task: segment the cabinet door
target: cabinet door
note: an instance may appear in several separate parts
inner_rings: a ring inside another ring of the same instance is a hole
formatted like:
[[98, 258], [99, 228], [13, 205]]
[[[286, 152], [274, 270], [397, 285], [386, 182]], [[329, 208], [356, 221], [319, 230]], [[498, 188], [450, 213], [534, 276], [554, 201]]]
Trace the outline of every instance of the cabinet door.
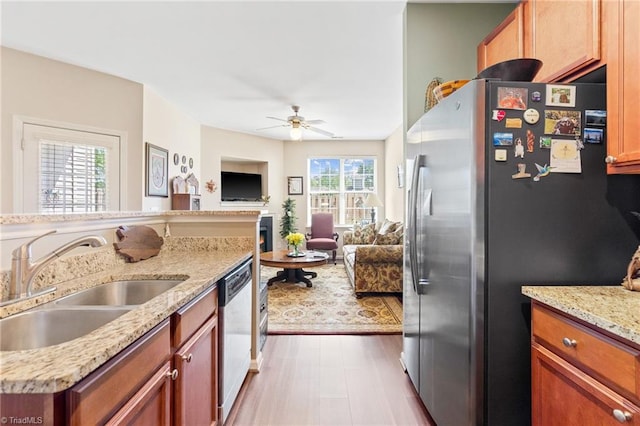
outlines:
[[106, 424], [106, 426], [117, 425], [146, 425], [169, 426], [171, 423], [171, 406], [170, 402], [171, 388], [171, 379], [172, 375], [170, 362], [168, 361], [158, 371]]
[[601, 426], [622, 424], [640, 426], [640, 408], [612, 391], [540, 345], [533, 343], [532, 348], [532, 426], [581, 426], [596, 425]]
[[607, 101], [608, 117], [607, 129], [608, 173], [612, 174], [623, 173], [640, 173], [640, 123], [638, 116], [640, 109], [640, 85], [638, 81], [640, 74], [640, 2], [636, 1], [612, 0], [605, 2], [610, 18], [608, 30]]
[[600, 36], [601, 32], [600, 13], [601, 0], [575, 0], [569, 1], [547, 0], [528, 0], [523, 3], [524, 8], [525, 44], [525, 57], [537, 58], [544, 62], [534, 81], [547, 82], [557, 81], [590, 65], [599, 62], [601, 58], [601, 45]]
[[218, 399], [217, 394], [217, 383], [218, 379], [217, 368], [217, 316], [214, 315], [174, 354], [174, 366], [178, 371], [178, 376], [174, 384], [174, 425], [208, 425], [216, 423]]
[[513, 12], [506, 17], [504, 21], [489, 34], [478, 46], [477, 50], [478, 72], [482, 71], [487, 67], [506, 60], [518, 58], [522, 58], [524, 53], [523, 7], [520, 3]]

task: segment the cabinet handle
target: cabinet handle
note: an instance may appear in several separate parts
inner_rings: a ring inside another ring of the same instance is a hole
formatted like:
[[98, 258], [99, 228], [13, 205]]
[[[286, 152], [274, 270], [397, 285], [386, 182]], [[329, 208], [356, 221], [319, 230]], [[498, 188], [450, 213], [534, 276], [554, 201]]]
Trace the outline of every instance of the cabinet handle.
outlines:
[[562, 340], [563, 345], [569, 348], [573, 348], [577, 346], [577, 341], [569, 338], [568, 337], [564, 337]]
[[605, 157], [605, 163], [610, 164], [612, 164], [616, 162], [617, 160], [617, 158], [613, 156], [609, 155]]
[[624, 423], [632, 420], [632, 414], [626, 411], [623, 411], [618, 409], [614, 409], [613, 411], [613, 415], [616, 420], [622, 423]]
[[167, 377], [170, 377], [174, 382], [178, 377], [179, 373], [177, 369], [175, 369], [171, 371], [166, 373]]
[[182, 358], [184, 360], [188, 363], [190, 363], [192, 360], [192, 354], [190, 353], [187, 355], [183, 355]]

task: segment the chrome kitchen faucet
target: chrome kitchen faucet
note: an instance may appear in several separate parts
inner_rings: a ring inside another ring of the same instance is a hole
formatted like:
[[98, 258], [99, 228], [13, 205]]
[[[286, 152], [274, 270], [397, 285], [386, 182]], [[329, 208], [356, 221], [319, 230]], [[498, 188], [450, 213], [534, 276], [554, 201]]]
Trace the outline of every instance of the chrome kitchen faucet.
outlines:
[[53, 230], [37, 237], [12, 251], [12, 262], [9, 293], [8, 297], [0, 302], [1, 306], [21, 300], [55, 291], [56, 287], [49, 287], [32, 294], [32, 285], [35, 278], [42, 269], [54, 260], [76, 247], [83, 246], [99, 247], [106, 244], [106, 240], [100, 236], [85, 236], [69, 242], [32, 263], [32, 255], [31, 248], [33, 243], [42, 237], [53, 234], [57, 230]]

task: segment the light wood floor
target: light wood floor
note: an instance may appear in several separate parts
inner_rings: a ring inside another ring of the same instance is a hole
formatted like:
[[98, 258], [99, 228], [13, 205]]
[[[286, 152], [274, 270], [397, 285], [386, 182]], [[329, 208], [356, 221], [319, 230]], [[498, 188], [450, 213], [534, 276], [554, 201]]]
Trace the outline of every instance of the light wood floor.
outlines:
[[249, 375], [225, 426], [328, 425], [332, 426], [345, 425], [433, 425], [412, 386], [399, 361], [402, 343], [402, 335], [269, 335], [264, 350], [264, 361], [260, 373]]

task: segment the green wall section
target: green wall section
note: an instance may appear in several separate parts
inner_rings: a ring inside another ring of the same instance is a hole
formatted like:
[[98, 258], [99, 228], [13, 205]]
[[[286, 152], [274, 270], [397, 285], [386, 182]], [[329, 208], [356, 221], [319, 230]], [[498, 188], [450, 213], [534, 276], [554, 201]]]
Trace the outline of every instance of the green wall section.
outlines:
[[441, 77], [444, 81], [460, 79], [473, 79], [477, 74], [477, 45], [516, 7], [515, 3], [407, 3], [405, 17], [404, 52], [405, 80], [404, 84], [405, 94], [405, 129], [410, 128], [424, 112], [425, 92], [427, 86], [434, 77]]

